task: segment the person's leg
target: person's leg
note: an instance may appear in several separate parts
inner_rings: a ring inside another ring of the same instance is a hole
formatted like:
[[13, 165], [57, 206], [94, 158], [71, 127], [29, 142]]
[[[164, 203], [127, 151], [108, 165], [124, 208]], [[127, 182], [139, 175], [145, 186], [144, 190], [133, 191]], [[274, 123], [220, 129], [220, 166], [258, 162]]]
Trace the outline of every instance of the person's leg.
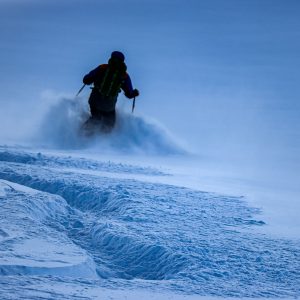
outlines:
[[110, 132], [114, 127], [116, 120], [116, 112], [114, 111], [110, 111], [112, 112], [102, 112], [102, 128], [104, 132]]
[[99, 119], [100, 121], [102, 116], [101, 112], [97, 106], [97, 98], [94, 92], [92, 90], [89, 100], [88, 104], [89, 102], [91, 116], [90, 119], [95, 120]]
[[90, 116], [85, 122], [82, 127], [82, 128], [85, 133], [85, 135], [90, 136], [101, 130], [102, 124], [102, 114], [98, 110], [94, 104], [96, 102], [93, 102], [91, 97], [89, 100], [90, 111], [91, 115]]

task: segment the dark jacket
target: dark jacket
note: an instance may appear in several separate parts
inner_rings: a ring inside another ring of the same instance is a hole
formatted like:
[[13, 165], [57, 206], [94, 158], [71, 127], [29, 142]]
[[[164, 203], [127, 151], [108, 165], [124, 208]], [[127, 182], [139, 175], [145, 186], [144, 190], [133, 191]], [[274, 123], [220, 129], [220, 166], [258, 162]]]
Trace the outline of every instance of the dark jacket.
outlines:
[[[118, 94], [114, 97], [108, 97], [104, 96], [99, 93], [98, 89], [93, 88], [90, 96], [89, 101], [90, 106], [98, 110], [107, 112], [114, 111], [117, 100]], [[93, 83], [95, 86], [99, 86], [103, 79], [105, 72], [108, 68], [108, 64], [102, 64], [96, 68], [86, 75], [85, 75], [83, 79], [83, 83], [89, 85]], [[130, 99], [134, 98], [135, 95], [133, 89], [131, 80], [129, 74], [126, 72], [120, 88], [124, 91], [126, 97]]]

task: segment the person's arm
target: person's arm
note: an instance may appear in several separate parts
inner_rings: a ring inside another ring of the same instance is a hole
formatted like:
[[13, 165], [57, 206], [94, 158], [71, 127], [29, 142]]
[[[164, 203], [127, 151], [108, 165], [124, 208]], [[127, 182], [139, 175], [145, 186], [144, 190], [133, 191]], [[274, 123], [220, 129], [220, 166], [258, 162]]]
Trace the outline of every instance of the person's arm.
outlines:
[[123, 83], [121, 87], [124, 92], [126, 97], [130, 99], [131, 99], [139, 95], [139, 91], [137, 89], [133, 89], [131, 79], [129, 75], [127, 73]]
[[83, 81], [84, 84], [89, 85], [93, 83], [101, 70], [102, 66], [101, 68], [102, 65], [99, 66], [84, 76]]

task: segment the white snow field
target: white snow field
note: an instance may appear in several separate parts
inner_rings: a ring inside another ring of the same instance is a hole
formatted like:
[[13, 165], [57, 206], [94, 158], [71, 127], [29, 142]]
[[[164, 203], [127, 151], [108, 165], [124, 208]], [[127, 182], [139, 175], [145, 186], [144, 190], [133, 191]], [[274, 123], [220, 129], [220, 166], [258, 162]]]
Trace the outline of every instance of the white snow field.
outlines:
[[[162, 167], [146, 166], [146, 160], [138, 164], [126, 163], [126, 155], [112, 156], [110, 161], [108, 153], [95, 152], [95, 145], [90, 149], [72, 150], [43, 149], [2, 145], [0, 152], [0, 299], [187, 299], [223, 297], [244, 298], [278, 297], [297, 298], [300, 294], [300, 242], [296, 239], [292, 240], [272, 236], [257, 230], [266, 226], [259, 209], [250, 206], [244, 197], [202, 191], [180, 185], [171, 171]], [[145, 125], [151, 131], [151, 125]], [[157, 150], [164, 146], [158, 145]]]

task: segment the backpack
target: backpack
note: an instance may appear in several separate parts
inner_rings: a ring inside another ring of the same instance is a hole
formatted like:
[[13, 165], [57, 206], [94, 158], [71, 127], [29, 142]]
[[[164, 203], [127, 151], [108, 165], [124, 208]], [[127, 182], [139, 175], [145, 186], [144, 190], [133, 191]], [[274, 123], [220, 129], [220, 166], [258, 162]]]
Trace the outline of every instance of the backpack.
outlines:
[[127, 68], [124, 62], [121, 61], [113, 58], [111, 58], [108, 63], [107, 67], [104, 73], [103, 78], [99, 85], [96, 87], [100, 94], [104, 96], [104, 97], [113, 98], [117, 96], [121, 90], [121, 86], [123, 82], [126, 77], [126, 72]]

